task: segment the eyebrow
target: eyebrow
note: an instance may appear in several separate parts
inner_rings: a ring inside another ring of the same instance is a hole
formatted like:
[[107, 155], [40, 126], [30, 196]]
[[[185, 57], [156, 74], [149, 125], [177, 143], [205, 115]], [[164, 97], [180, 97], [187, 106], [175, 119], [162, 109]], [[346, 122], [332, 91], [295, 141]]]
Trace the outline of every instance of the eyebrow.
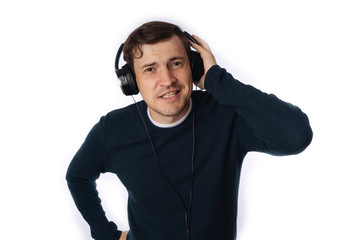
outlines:
[[173, 57], [168, 60], [168, 62], [171, 62], [175, 60], [183, 60], [186, 58], [182, 57], [178, 56], [179, 57]]
[[[147, 63], [141, 66], [141, 70], [142, 69], [154, 66], [158, 63], [157, 62], [153, 62], [151, 63]], [[186, 58], [179, 56], [175, 57], [173, 57], [168, 60], [168, 64], [169, 63], [176, 60], [183, 60]]]
[[141, 66], [141, 69], [151, 67], [157, 64], [156, 62], [151, 62], [153, 63], [148, 63]]

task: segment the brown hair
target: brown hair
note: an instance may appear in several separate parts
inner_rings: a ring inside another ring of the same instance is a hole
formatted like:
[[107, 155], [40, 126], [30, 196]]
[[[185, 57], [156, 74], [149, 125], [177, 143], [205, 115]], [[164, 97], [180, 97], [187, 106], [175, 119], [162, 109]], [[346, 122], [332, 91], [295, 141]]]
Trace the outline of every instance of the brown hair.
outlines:
[[141, 55], [137, 58], [142, 58], [143, 53], [141, 50], [141, 46], [145, 44], [153, 44], [170, 39], [172, 36], [176, 35], [181, 39], [188, 54], [189, 57], [190, 53], [190, 44], [185, 34], [181, 29], [181, 28], [176, 25], [170, 23], [158, 21], [154, 21], [143, 24], [132, 32], [124, 43], [123, 52], [124, 59], [133, 70], [133, 62], [134, 54], [138, 52]]

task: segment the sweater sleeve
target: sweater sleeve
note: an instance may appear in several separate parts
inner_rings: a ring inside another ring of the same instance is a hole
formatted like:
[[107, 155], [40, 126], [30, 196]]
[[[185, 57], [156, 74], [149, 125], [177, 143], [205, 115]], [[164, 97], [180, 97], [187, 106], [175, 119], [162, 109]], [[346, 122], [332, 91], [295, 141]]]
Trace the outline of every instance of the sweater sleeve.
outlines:
[[313, 135], [308, 118], [299, 108], [291, 104], [278, 99], [275, 95], [265, 93], [249, 85], [246, 85], [235, 79], [226, 70], [215, 64], [207, 73], [205, 80], [205, 89], [221, 104], [231, 106], [236, 112], [241, 117], [246, 121], [251, 133], [246, 141], [246, 151], [258, 151], [268, 153], [274, 155], [287, 155], [300, 153], [310, 144]]
[[69, 166], [66, 174], [66, 178], [70, 192], [77, 207], [80, 212], [89, 225], [91, 230], [92, 237], [97, 240], [118, 240], [122, 232], [117, 230], [117, 226], [113, 222], [109, 222], [101, 205], [101, 201], [96, 188], [96, 180], [103, 171], [104, 173], [104, 166], [107, 160], [108, 156], [105, 150], [104, 142], [103, 123], [104, 117], [92, 129], [82, 145], [72, 160]]

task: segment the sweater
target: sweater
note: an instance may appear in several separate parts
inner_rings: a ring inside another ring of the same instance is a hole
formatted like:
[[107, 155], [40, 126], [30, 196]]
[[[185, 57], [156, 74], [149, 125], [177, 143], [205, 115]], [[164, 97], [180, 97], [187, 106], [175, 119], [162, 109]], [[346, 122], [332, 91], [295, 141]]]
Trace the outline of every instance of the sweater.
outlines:
[[[241, 167], [246, 154], [251, 151], [256, 151], [281, 156], [301, 153], [312, 141], [312, 132], [308, 118], [298, 107], [278, 99], [274, 94], [268, 94], [234, 79], [232, 75], [216, 64], [207, 73], [205, 80], [206, 91], [192, 91], [192, 109], [188, 117], [180, 124], [171, 128], [161, 128], [154, 125], [146, 114], [147, 106], [144, 101], [139, 102], [138, 106], [152, 140], [152, 146], [137, 108], [135, 104], [112, 111], [101, 118], [90, 131], [84, 142], [70, 163], [66, 176], [67, 183], [77, 208], [90, 226], [92, 238], [99, 240], [118, 240], [121, 234], [115, 223], [107, 219], [96, 188], [96, 181], [103, 172], [115, 173], [128, 192], [128, 218], [130, 229], [127, 240], [183, 240], [188, 239], [186, 222], [183, 213], [190, 210], [190, 198], [189, 189], [192, 184], [191, 214], [189, 216], [191, 240], [236, 240], [237, 202]], [[164, 178], [166, 178], [181, 196], [177, 195]], [[195, 155], [192, 175], [192, 154]], [[153, 146], [157, 156], [155, 160]]]

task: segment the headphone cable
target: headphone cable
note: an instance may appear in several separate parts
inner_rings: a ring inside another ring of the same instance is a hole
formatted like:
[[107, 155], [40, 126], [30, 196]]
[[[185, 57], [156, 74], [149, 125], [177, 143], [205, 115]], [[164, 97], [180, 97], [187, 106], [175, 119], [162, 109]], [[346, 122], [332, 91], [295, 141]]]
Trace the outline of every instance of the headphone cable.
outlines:
[[180, 193], [179, 193], [171, 183], [164, 175], [161, 170], [158, 164], [158, 160], [156, 150], [153, 143], [152, 139], [146, 124], [142, 114], [135, 98], [131, 95], [134, 101], [146, 131], [154, 156], [155, 163], [158, 170], [158, 171], [163, 179], [171, 188], [178, 196], [185, 210], [185, 220], [187, 231], [188, 239], [191, 240], [190, 229], [190, 222], [192, 206], [193, 188], [194, 176], [194, 172], [195, 140], [195, 115], [194, 106], [193, 109], [192, 130], [193, 143], [192, 148], [191, 177], [192, 175], [191, 180], [189, 198], [189, 210], [187, 210], [186, 204]]

